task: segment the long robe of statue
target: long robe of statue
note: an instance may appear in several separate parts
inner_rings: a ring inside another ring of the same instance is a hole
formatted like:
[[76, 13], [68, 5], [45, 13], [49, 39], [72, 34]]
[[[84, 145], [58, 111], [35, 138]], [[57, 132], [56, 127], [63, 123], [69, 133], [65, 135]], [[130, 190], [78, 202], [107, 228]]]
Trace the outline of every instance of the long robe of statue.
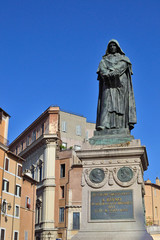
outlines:
[[104, 129], [116, 129], [127, 128], [130, 130], [134, 128], [134, 124], [136, 124], [136, 112], [134, 95], [133, 90], [131, 77], [132, 73], [132, 66], [130, 61], [128, 57], [126, 57], [124, 53], [120, 47], [118, 42], [115, 40], [111, 40], [108, 45], [105, 55], [102, 58], [97, 71], [99, 83], [99, 96], [98, 101], [97, 114], [96, 129], [100, 131]]

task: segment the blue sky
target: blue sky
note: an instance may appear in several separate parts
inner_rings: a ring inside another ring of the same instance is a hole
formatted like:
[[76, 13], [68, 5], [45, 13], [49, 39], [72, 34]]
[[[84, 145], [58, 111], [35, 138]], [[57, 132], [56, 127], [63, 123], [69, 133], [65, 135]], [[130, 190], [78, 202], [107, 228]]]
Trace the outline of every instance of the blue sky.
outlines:
[[97, 68], [102, 56], [105, 52], [109, 40], [113, 38], [118, 40], [122, 49], [131, 60], [134, 74], [132, 78], [136, 103], [138, 123], [132, 133], [136, 139], [141, 139], [141, 143], [146, 146], [150, 165], [145, 175], [145, 179], [150, 178], [153, 182], [157, 176], [160, 177], [160, 166], [159, 151], [160, 143], [159, 139], [160, 133], [159, 123], [160, 115], [160, 109], [159, 105], [160, 99], [160, 83], [159, 70], [160, 46], [159, 42], [160, 36], [160, 0], [133, 0], [135, 1], [127, 0], [51, 0], [6, 0], [0, 2], [0, 77], [1, 81], [0, 106], [11, 115], [9, 130], [9, 138], [10, 142], [15, 138], [47, 108], [51, 105], [58, 105], [63, 110], [73, 112], [85, 116], [90, 121], [95, 122], [98, 94], [98, 83], [96, 73]]

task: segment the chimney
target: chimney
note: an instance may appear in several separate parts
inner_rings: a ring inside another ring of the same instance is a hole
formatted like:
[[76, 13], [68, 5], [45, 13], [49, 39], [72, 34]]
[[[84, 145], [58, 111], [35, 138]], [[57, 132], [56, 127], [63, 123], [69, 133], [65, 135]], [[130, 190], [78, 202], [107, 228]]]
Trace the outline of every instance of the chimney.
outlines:
[[159, 185], [160, 185], [160, 182], [158, 177], [156, 177], [156, 184]]

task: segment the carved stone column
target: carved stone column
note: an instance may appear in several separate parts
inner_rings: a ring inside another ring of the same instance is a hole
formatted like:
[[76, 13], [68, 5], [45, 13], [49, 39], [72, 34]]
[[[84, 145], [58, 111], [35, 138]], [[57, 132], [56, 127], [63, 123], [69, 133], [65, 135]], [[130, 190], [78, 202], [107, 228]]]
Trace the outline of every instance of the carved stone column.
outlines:
[[43, 197], [42, 201], [43, 221], [42, 225], [43, 231], [43, 236], [44, 240], [46, 235], [46, 238], [49, 231], [52, 237], [53, 235], [54, 237], [49, 239], [55, 239], [55, 235], [56, 235], [55, 231], [54, 221], [55, 223], [55, 215], [54, 217], [55, 207], [55, 169], [56, 149], [56, 139], [52, 138], [54, 139], [45, 139], [44, 150], [44, 168], [43, 175], [44, 173], [42, 189], [43, 187]]

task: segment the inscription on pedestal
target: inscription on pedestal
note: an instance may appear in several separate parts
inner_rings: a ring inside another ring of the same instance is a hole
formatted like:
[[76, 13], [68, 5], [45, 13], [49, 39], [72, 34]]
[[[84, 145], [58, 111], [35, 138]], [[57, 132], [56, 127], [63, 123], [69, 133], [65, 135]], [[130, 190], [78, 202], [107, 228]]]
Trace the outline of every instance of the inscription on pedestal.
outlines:
[[91, 220], [118, 220], [129, 219], [133, 219], [133, 194], [132, 190], [122, 190], [120, 191], [92, 191], [91, 194], [90, 203], [91, 209], [91, 217], [90, 215]]

